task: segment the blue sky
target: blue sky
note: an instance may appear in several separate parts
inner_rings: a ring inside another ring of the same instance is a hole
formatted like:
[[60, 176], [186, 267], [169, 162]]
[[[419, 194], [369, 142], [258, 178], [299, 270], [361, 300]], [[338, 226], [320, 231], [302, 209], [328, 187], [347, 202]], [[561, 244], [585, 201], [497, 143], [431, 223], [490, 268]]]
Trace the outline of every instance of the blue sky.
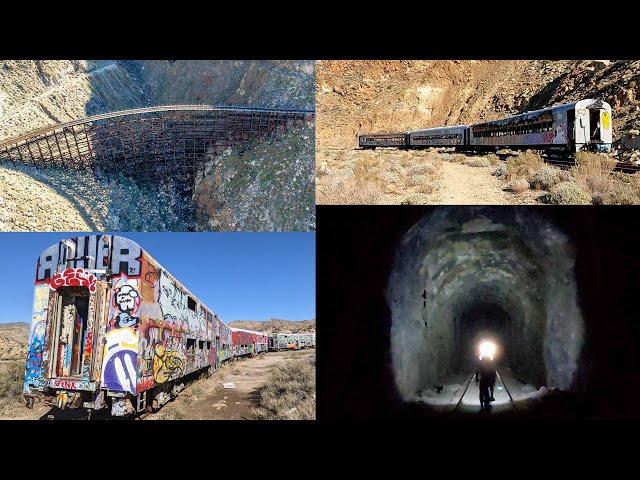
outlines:
[[[315, 318], [315, 233], [203, 233], [119, 233], [135, 241], [225, 321], [238, 320], [265, 320], [273, 317], [294, 320]], [[0, 313], [0, 323], [21, 321], [30, 323], [36, 261], [42, 250], [62, 239], [87, 235], [87, 233], [0, 233], [0, 244], [3, 274], [0, 278], [0, 303], [4, 306]]]

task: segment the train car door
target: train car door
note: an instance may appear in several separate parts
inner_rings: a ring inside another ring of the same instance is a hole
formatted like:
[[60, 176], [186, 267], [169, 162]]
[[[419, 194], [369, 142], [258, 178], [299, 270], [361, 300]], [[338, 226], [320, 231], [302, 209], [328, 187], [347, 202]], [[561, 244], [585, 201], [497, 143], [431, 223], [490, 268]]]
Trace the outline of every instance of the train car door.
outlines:
[[87, 287], [63, 287], [52, 293], [56, 296], [55, 301], [56, 308], [53, 314], [52, 347], [53, 360], [52, 365], [51, 378], [62, 378], [77, 377], [81, 375], [82, 357], [85, 345], [88, 323], [89, 292]]
[[[100, 315], [104, 315], [104, 286], [95, 286], [94, 292], [90, 292], [87, 286], [64, 286], [50, 292], [50, 298], [49, 305], [54, 307], [48, 312], [50, 342], [48, 375], [50, 379], [65, 379], [80, 380], [84, 382], [90, 381], [93, 368], [93, 354], [95, 350], [96, 330], [97, 324], [102, 322], [96, 321], [96, 312], [100, 310]], [[77, 385], [72, 382], [59, 385]]]
[[106, 330], [108, 322], [110, 293], [109, 288], [106, 282], [98, 281], [96, 283], [94, 324], [92, 329], [93, 339], [93, 343], [87, 346], [91, 349], [90, 356], [84, 360], [90, 365], [90, 376], [93, 381], [99, 381], [101, 376], [103, 355], [104, 351], [101, 347], [106, 334]]
[[575, 110], [575, 145], [576, 151], [582, 150], [584, 146], [588, 144], [590, 139], [590, 117], [588, 109], [583, 107], [577, 107]]

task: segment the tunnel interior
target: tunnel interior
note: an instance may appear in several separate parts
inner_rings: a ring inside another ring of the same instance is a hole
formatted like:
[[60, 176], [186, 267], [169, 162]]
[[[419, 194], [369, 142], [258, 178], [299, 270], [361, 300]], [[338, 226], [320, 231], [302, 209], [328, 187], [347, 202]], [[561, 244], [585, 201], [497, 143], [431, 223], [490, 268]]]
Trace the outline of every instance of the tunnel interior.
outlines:
[[498, 363], [521, 381], [534, 386], [570, 390], [575, 388], [576, 373], [583, 340], [583, 322], [577, 299], [574, 250], [567, 236], [541, 216], [521, 214], [514, 210], [491, 207], [471, 208], [452, 208], [439, 210], [424, 217], [405, 234], [397, 248], [387, 290], [387, 302], [391, 311], [391, 351], [392, 369], [397, 389], [404, 400], [414, 400], [420, 391], [444, 383], [453, 375], [472, 373], [477, 357], [477, 344], [483, 338], [493, 339], [499, 346]]

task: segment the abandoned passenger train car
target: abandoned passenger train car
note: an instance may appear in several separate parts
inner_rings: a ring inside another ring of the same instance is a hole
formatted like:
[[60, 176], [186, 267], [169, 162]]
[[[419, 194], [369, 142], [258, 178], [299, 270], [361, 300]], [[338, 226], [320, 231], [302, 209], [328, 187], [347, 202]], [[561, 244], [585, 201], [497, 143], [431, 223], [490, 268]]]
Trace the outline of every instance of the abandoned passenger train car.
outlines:
[[113, 235], [93, 235], [64, 240], [51, 246], [41, 253], [36, 265], [32, 324], [24, 384], [24, 396], [31, 404], [36, 395], [56, 398], [58, 407], [84, 407], [91, 410], [110, 407], [112, 415], [120, 416], [160, 407], [184, 387], [182, 380], [185, 375], [207, 368], [214, 369], [234, 355], [231, 329], [212, 311], [135, 242], [125, 237]]
[[359, 148], [394, 147], [412, 149], [434, 147], [453, 147], [461, 151], [494, 151], [507, 148], [514, 150], [534, 149], [559, 152], [571, 155], [580, 151], [609, 152], [612, 146], [612, 116], [610, 104], [601, 100], [585, 99], [577, 102], [554, 106], [507, 117], [502, 119], [474, 124], [432, 128], [394, 134], [359, 134]]

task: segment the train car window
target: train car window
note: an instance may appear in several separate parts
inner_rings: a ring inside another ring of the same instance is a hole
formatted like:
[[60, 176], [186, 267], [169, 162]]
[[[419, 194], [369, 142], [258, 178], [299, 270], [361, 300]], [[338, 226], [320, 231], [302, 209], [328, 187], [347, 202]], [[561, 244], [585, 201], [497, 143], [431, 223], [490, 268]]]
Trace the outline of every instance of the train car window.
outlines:
[[205, 341], [201, 341], [203, 340], [199, 341], [199, 349], [202, 350], [204, 349]]
[[195, 345], [196, 341], [195, 339], [187, 338], [187, 348], [188, 350], [193, 349], [195, 349]]
[[211, 349], [211, 341], [207, 341], [206, 343], [207, 347], [207, 349]]
[[117, 273], [124, 274], [128, 274], [128, 262], [126, 261], [121, 261], [119, 264], [119, 272]]
[[193, 311], [196, 311], [196, 304], [195, 300], [191, 297], [189, 295], [188, 300], [188, 308]]

